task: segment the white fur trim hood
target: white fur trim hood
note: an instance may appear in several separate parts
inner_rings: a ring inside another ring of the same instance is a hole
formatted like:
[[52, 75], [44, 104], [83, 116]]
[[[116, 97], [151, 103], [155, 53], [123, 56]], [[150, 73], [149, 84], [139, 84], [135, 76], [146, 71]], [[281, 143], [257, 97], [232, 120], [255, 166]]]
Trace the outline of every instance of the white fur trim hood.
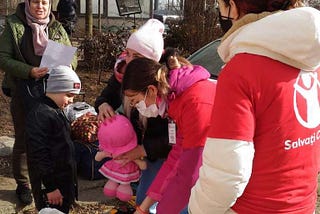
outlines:
[[240, 28], [233, 33], [222, 42], [218, 49], [218, 53], [224, 62], [228, 62], [233, 56], [239, 53], [249, 53], [266, 56], [292, 66], [307, 71], [313, 71], [320, 67], [320, 11], [310, 7], [302, 7], [285, 11], [281, 11], [246, 25]]

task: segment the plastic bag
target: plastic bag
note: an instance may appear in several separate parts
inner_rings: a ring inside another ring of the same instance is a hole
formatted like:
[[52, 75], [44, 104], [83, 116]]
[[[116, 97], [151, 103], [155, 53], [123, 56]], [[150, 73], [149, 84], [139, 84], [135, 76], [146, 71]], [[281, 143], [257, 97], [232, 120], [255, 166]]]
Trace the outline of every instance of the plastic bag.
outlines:
[[97, 114], [94, 108], [94, 107], [85, 102], [75, 102], [75, 103], [68, 105], [64, 110], [64, 112], [70, 122], [72, 122], [81, 116], [89, 112], [94, 115], [98, 115]]
[[64, 213], [56, 209], [52, 208], [44, 208], [40, 210], [39, 213], [40, 214], [62, 214]]

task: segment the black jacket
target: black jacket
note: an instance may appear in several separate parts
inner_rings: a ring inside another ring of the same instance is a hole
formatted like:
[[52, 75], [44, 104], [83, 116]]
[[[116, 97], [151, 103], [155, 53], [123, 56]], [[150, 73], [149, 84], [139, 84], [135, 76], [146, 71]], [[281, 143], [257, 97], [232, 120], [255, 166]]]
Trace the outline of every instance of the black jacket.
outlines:
[[60, 0], [57, 6], [57, 11], [59, 15], [59, 22], [61, 18], [62, 19], [68, 19], [70, 21], [76, 21], [77, 17], [76, 13], [77, 5], [75, 0]]
[[[139, 114], [137, 110], [133, 108], [131, 113], [131, 117], [130, 119], [136, 132], [138, 139], [138, 144], [143, 145], [147, 154], [147, 158], [152, 161], [159, 159], [167, 158], [168, 154], [171, 149], [168, 138], [168, 120], [159, 116], [156, 118], [147, 118], [147, 127], [144, 131], [140, 124], [139, 119]], [[99, 111], [98, 107], [103, 103], [106, 102], [115, 110], [121, 106], [122, 102], [121, 84], [117, 81], [114, 75], [110, 77], [107, 85], [101, 93], [101, 95], [96, 99], [95, 104], [95, 108], [98, 113]]]
[[77, 6], [75, 0], [60, 0], [57, 6], [58, 19], [62, 24], [69, 36], [70, 35], [74, 32], [76, 21], [77, 23], [77, 17], [76, 10]]
[[70, 128], [69, 123], [62, 110], [48, 97], [43, 97], [32, 109], [28, 114], [26, 119], [27, 149], [27, 156], [29, 172], [32, 188], [40, 188], [42, 183], [48, 193], [58, 188], [64, 197], [73, 200], [76, 195], [76, 188], [73, 188], [77, 185], [76, 168], [76, 164], [74, 156], [74, 146], [70, 136]]

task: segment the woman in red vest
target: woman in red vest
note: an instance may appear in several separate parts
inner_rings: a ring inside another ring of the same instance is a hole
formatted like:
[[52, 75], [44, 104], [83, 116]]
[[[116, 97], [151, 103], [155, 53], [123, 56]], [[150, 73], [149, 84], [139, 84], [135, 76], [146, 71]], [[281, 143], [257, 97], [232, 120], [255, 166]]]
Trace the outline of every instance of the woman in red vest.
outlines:
[[312, 7], [302, 7], [300, 0], [217, 0], [222, 25], [231, 27], [226, 33], [218, 50], [219, 55], [226, 64], [220, 73], [212, 116], [211, 126], [203, 154], [203, 163], [197, 183], [193, 188], [189, 204], [189, 213], [237, 213], [252, 214], [261, 213], [312, 214], [315, 210], [317, 194], [317, 181], [319, 169], [320, 147], [320, 86], [319, 82], [320, 72], [320, 12]]

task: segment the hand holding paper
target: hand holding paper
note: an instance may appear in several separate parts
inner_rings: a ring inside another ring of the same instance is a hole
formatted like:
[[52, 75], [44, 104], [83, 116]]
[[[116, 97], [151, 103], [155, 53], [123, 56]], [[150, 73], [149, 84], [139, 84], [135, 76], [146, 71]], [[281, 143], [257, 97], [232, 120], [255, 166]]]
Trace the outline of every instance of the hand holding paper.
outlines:
[[72, 62], [72, 60], [77, 49], [76, 47], [68, 46], [65, 45], [51, 40], [49, 40], [46, 48], [42, 57], [41, 63], [40, 64], [40, 68], [45, 67], [49, 68], [55, 67], [61, 65], [70, 66]]

